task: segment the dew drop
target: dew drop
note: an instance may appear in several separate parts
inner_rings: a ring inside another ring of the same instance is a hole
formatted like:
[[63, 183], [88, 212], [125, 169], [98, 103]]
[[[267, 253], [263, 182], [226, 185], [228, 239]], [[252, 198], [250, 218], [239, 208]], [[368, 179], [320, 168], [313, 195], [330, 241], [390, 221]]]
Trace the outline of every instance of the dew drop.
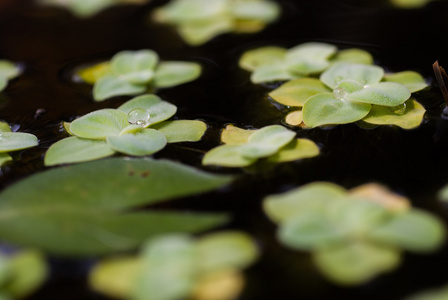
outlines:
[[389, 111], [395, 114], [399, 115], [403, 115], [406, 111], [406, 103], [405, 103], [395, 106], [389, 108]]
[[150, 117], [149, 113], [145, 110], [140, 108], [138, 108], [131, 110], [128, 114], [127, 118], [128, 122], [132, 125], [141, 125], [143, 126], [147, 124], [150, 118]]
[[342, 88], [336, 88], [333, 92], [334, 99], [335, 98], [339, 100], [343, 100], [347, 94], [346, 90], [345, 90]]

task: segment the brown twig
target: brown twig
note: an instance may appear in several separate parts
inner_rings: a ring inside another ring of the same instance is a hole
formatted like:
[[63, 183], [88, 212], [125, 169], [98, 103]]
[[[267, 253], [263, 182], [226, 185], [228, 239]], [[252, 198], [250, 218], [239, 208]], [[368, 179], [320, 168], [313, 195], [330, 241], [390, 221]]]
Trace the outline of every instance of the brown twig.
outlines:
[[444, 68], [439, 65], [438, 61], [437, 61], [433, 64], [433, 68], [439, 87], [440, 88], [446, 104], [447, 104], [448, 107], [448, 87], [447, 89], [448, 81], [448, 76]]

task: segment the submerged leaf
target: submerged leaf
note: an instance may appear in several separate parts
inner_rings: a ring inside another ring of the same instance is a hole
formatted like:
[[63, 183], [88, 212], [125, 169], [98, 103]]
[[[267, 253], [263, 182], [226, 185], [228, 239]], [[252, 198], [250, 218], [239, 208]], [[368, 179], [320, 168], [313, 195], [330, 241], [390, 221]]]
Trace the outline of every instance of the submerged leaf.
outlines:
[[161, 88], [165, 88], [174, 86], [178, 85], [192, 81], [196, 79], [200, 76], [201, 72], [201, 67], [198, 63], [188, 62], [166, 61], [168, 62], [161, 62], [158, 66], [155, 72], [154, 82], [154, 86]]

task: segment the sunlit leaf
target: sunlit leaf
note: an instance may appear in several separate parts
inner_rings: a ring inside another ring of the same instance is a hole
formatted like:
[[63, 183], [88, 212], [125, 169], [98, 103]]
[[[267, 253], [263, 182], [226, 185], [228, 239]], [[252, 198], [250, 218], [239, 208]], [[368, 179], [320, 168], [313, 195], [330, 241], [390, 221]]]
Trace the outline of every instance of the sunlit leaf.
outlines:
[[303, 112], [302, 110], [298, 110], [290, 113], [286, 116], [285, 121], [287, 124], [295, 126], [299, 126], [303, 121]]
[[268, 158], [268, 161], [273, 162], [286, 162], [301, 159], [313, 157], [319, 155], [319, 149], [317, 145], [310, 140], [306, 139], [295, 139], [283, 147], [276, 153]]
[[112, 136], [107, 137], [107, 144], [114, 150], [121, 153], [137, 156], [150, 155], [159, 151], [165, 147], [167, 141], [164, 135], [158, 131], [153, 129], [146, 129], [134, 134], [128, 134]]
[[357, 241], [348, 244], [320, 249], [313, 254], [313, 259], [319, 268], [328, 278], [337, 283], [347, 285], [354, 285], [366, 282], [379, 274], [392, 270], [400, 263], [400, 252], [396, 249], [374, 244]]
[[108, 98], [116, 96], [131, 95], [141, 94], [146, 91], [147, 87], [141, 84], [134, 84], [127, 81], [116, 76], [107, 75], [100, 78], [95, 82], [93, 89], [93, 94], [95, 101], [102, 101]]
[[0, 78], [6, 79], [6, 81], [15, 77], [19, 75], [20, 73], [20, 68], [15, 64], [14, 63], [7, 60], [0, 60]]
[[146, 50], [132, 51], [122, 51], [114, 55], [110, 63], [110, 67], [113, 73], [121, 79], [127, 82], [134, 84], [144, 84], [149, 82], [153, 78], [154, 74], [154, 70], [156, 66], [158, 61], [158, 57], [157, 53], [151, 50], [144, 49]]
[[112, 72], [110, 68], [110, 63], [111, 62], [107, 61], [106, 62], [102, 62], [88, 67], [83, 68], [78, 71], [77, 70], [77, 75], [84, 81], [90, 84], [93, 84], [98, 80], [103, 77], [107, 75], [112, 75]]
[[247, 20], [239, 19], [234, 21], [233, 32], [238, 33], [254, 33], [260, 31], [265, 28], [267, 24], [263, 21], [257, 20]]
[[288, 66], [284, 63], [276, 63], [274, 64], [266, 64], [262, 65], [254, 70], [251, 76], [251, 81], [254, 83], [270, 82], [288, 80], [296, 78], [301, 76], [295, 76], [288, 71]]
[[322, 93], [311, 97], [305, 103], [303, 107], [303, 120], [306, 125], [310, 127], [315, 127], [323, 125], [340, 124], [352, 123], [365, 117], [369, 112], [371, 108], [371, 105], [367, 103], [335, 99], [332, 93]]
[[258, 48], [244, 52], [239, 61], [239, 66], [244, 69], [249, 71], [253, 71], [259, 67], [263, 65], [274, 65], [278, 63], [283, 63], [286, 52], [286, 49], [280, 47], [270, 46]]
[[179, 24], [202, 21], [212, 19], [222, 14], [222, 12], [226, 10], [227, 0], [215, 0], [212, 2], [205, 0], [175, 0], [177, 1], [172, 1], [167, 5], [163, 7], [157, 12], [162, 19], [161, 21]]
[[401, 105], [396, 107], [391, 107], [377, 106], [373, 105], [368, 115], [361, 120], [371, 124], [384, 125], [395, 125], [405, 129], [410, 129], [418, 127], [422, 122], [424, 115], [426, 111], [419, 103], [412, 99], [410, 99]]
[[75, 163], [94, 160], [110, 156], [116, 152], [103, 140], [94, 140], [84, 139], [73, 136], [73, 137], [66, 138], [59, 141], [50, 146], [46, 153], [44, 162], [46, 166], [50, 166], [68, 163]]
[[287, 51], [286, 57], [286, 61], [289, 67], [288, 69], [292, 72], [299, 75], [305, 76], [311, 74], [319, 73], [329, 66], [329, 57], [337, 52], [337, 47], [333, 45], [324, 43], [310, 42], [312, 43], [305, 43], [298, 46], [292, 48]]
[[232, 16], [238, 19], [249, 20], [253, 20], [267, 22], [272, 22], [278, 17], [280, 13], [280, 9], [277, 3], [269, 1], [241, 1], [237, 2], [234, 2], [230, 8]]
[[4, 122], [1, 122], [0, 120], [0, 131], [1, 133], [6, 132], [11, 132], [11, 129], [8, 123]]
[[192, 299], [199, 300], [221, 300], [236, 299], [243, 289], [244, 285], [244, 279], [243, 275], [239, 271], [231, 269], [225, 269], [217, 272], [211, 273], [201, 277], [199, 281], [196, 285], [193, 291], [192, 295]]
[[0, 153], [0, 166], [1, 166], [7, 162], [10, 161], [12, 161], [12, 157], [6, 153]]
[[37, 137], [31, 134], [19, 132], [2, 132], [0, 138], [0, 153], [24, 149], [36, 146], [38, 143]]
[[[218, 16], [217, 18], [211, 19], [197, 23], [190, 23], [182, 24], [178, 29], [179, 33], [184, 40], [189, 44], [193, 46], [197, 46], [201, 44], [205, 43], [217, 36], [224, 33], [232, 31], [233, 27], [233, 24], [230, 18]], [[209, 4], [205, 4], [206, 6]]]
[[274, 154], [281, 148], [289, 143], [295, 137], [296, 133], [282, 126], [278, 125], [270, 125], [272, 126], [267, 126], [260, 129], [251, 134], [248, 139], [248, 143], [241, 145], [240, 150], [243, 156], [251, 158], [257, 158], [266, 157]]
[[364, 64], [369, 65], [373, 64], [373, 59], [372, 55], [368, 52], [360, 49], [354, 48], [350, 49], [347, 49], [338, 51], [335, 56], [331, 59], [331, 63], [338, 63], [340, 62], [347, 63]]
[[423, 77], [418, 73], [413, 71], [404, 71], [402, 72], [385, 74], [384, 76], [384, 80], [386, 81], [399, 83], [403, 85], [409, 89], [411, 93], [413, 93], [421, 90], [427, 87], [428, 85], [425, 81]]
[[299, 79], [293, 80], [285, 83], [278, 88], [269, 93], [269, 96], [279, 103], [289, 106], [295, 106], [299, 107], [303, 106], [307, 99], [314, 95], [321, 93], [327, 93], [331, 91], [319, 80], [312, 78], [301, 78]]
[[127, 114], [123, 111], [112, 109], [102, 109], [87, 114], [73, 121], [70, 126], [70, 131], [75, 135], [82, 138], [91, 139], [104, 139], [109, 136], [115, 135], [119, 135], [122, 130], [129, 125], [127, 118]]
[[205, 154], [202, 161], [202, 165], [215, 165], [229, 167], [245, 167], [250, 165], [254, 163], [258, 158], [251, 158], [242, 155], [241, 150], [241, 145], [234, 145], [230, 144], [228, 145], [222, 145], [212, 149]]
[[226, 144], [233, 145], [238, 144], [242, 144], [247, 143], [250, 135], [254, 133], [254, 130], [250, 130], [242, 129], [232, 125], [227, 125], [223, 131], [222, 132], [221, 137], [221, 141]]
[[157, 203], [178, 197], [203, 193], [220, 187], [230, 182], [232, 177], [211, 175], [183, 165], [169, 161], [145, 159], [106, 159], [92, 162], [51, 169], [34, 175], [9, 186], [0, 193], [0, 238], [8, 243], [38, 247], [50, 252], [67, 255], [92, 255], [123, 251], [135, 248], [144, 240], [153, 236], [171, 232], [197, 232], [226, 222], [226, 217], [221, 214], [213, 214], [158, 211], [148, 211], [128, 212], [132, 207]]
[[195, 120], [177, 120], [173, 121], [167, 121], [153, 125], [150, 127], [157, 130], [162, 133], [165, 137], [168, 143], [187, 142], [195, 142], [200, 140], [204, 134], [207, 128], [207, 126], [204, 122]]
[[160, 63], [155, 71], [154, 83], [153, 83], [156, 87], [163, 88], [170, 87], [178, 85], [192, 81], [196, 79], [200, 76], [201, 72], [201, 67], [198, 63], [188, 62], [167, 61]]
[[363, 85], [368, 85], [378, 83], [382, 78], [384, 74], [383, 69], [377, 66], [369, 65], [357, 64], [341, 63], [337, 63], [333, 65], [323, 73], [321, 74], [320, 79], [322, 82], [334, 90], [338, 86], [341, 81], [346, 80], [353, 80], [358, 82]]
[[380, 82], [382, 83], [370, 84], [362, 89], [347, 94], [346, 99], [366, 103], [385, 106], [396, 106], [401, 104], [408, 100], [411, 94], [409, 90], [404, 86], [400, 84], [392, 82]]

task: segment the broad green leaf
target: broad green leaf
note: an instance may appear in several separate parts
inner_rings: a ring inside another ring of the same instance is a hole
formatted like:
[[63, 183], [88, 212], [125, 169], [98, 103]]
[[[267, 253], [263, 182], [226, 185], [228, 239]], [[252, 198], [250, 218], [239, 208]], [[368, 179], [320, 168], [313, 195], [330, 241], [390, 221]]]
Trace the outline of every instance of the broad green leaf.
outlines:
[[15, 77], [19, 75], [20, 73], [20, 69], [18, 66], [11, 62], [6, 60], [0, 60], [0, 78], [2, 78], [6, 79], [6, 81]]
[[353, 241], [352, 243], [331, 247], [321, 249], [313, 253], [313, 258], [319, 269], [331, 280], [339, 284], [348, 285], [355, 285], [364, 283], [383, 273], [391, 270], [399, 265], [401, 256], [398, 250], [380, 245], [372, 244], [359, 241]]
[[332, 93], [323, 93], [310, 97], [305, 103], [302, 110], [303, 114], [303, 120], [306, 125], [310, 127], [315, 127], [323, 125], [340, 124], [352, 123], [365, 117], [369, 112], [371, 108], [371, 104], [352, 101], [335, 99]]
[[443, 286], [445, 287], [433, 289], [417, 293], [416, 295], [413, 295], [409, 297], [406, 297], [405, 300], [444, 300], [448, 299], [448, 286]]
[[228, 4], [228, 0], [215, 0], [211, 2], [207, 0], [176, 0], [172, 1], [165, 6], [158, 12], [159, 16], [161, 22], [166, 22], [176, 24], [182, 24], [187, 23], [204, 21], [209, 20], [221, 15], [227, 11], [226, 7]]
[[298, 110], [290, 113], [286, 116], [285, 121], [287, 124], [295, 126], [299, 126], [303, 121], [303, 112], [302, 110]]
[[271, 125], [255, 131], [254, 133], [250, 135], [248, 139], [248, 143], [241, 145], [240, 151], [243, 156], [251, 158], [257, 158], [266, 157], [274, 154], [281, 148], [289, 143], [295, 137], [296, 133], [282, 126], [278, 125]]
[[63, 255], [92, 255], [123, 251], [133, 249], [146, 239], [161, 234], [173, 232], [197, 232], [225, 223], [226, 217], [221, 214], [211, 214], [186, 212], [148, 211], [127, 212], [134, 207], [158, 203], [175, 198], [202, 193], [218, 188], [230, 182], [233, 177], [212, 175], [180, 164], [164, 160], [138, 159], [120, 159], [115, 158], [51, 169], [31, 176], [9, 186], [0, 193], [0, 238], [7, 243], [38, 247], [52, 253]]
[[8, 81], [6, 78], [0, 77], [0, 92], [4, 89], [6, 88]]
[[313, 210], [322, 211], [327, 205], [333, 201], [345, 200], [347, 193], [345, 189], [335, 184], [327, 182], [315, 182], [292, 190], [282, 194], [267, 196], [263, 202], [263, 209], [270, 219], [277, 223], [281, 223], [297, 215], [306, 213]]
[[292, 74], [288, 71], [288, 66], [284, 63], [277, 63], [273, 64], [266, 64], [262, 65], [254, 70], [250, 78], [253, 83], [273, 82], [276, 81], [290, 80], [299, 77]]
[[389, 107], [379, 106], [373, 105], [368, 115], [361, 120], [371, 124], [384, 125], [395, 125], [405, 129], [410, 129], [418, 127], [421, 123], [426, 112], [422, 105], [412, 99], [410, 99], [403, 104], [396, 107]]
[[77, 75], [84, 81], [88, 83], [93, 85], [96, 81], [103, 77], [107, 75], [112, 75], [112, 72], [110, 68], [110, 63], [111, 62], [107, 61], [106, 62], [102, 62], [89, 67], [81, 68], [78, 72], [77, 70]]
[[341, 97], [337, 97], [335, 98], [342, 99], [348, 99], [347, 94], [349, 94], [363, 89], [365, 86], [354, 80], [342, 80], [344, 81], [340, 81], [337, 87], [333, 92], [333, 94], [339, 93]]
[[384, 80], [388, 82], [394, 82], [399, 83], [403, 85], [409, 89], [411, 93], [413, 93], [421, 90], [427, 87], [428, 85], [425, 81], [423, 77], [418, 73], [413, 71], [404, 71], [402, 72], [385, 74], [384, 76]]
[[6, 153], [0, 153], [0, 166], [4, 165], [6, 162], [11, 161], [12, 161], [12, 157]]
[[167, 141], [164, 135], [156, 130], [152, 129], [146, 129], [134, 134], [127, 134], [116, 136], [111, 136], [107, 137], [107, 144], [114, 150], [118, 152], [130, 155], [137, 156], [141, 156], [154, 154], [162, 149], [166, 146]]
[[[218, 16], [217, 18], [213, 18], [203, 22], [195, 23], [190, 23], [182, 24], [178, 29], [180, 36], [189, 44], [193, 46], [197, 46], [205, 43], [217, 36], [224, 33], [230, 32], [233, 28], [233, 24], [232, 20], [225, 16], [224, 17]], [[209, 1], [204, 5], [208, 6], [210, 2]]]
[[372, 84], [368, 85], [362, 89], [348, 94], [346, 95], [346, 99], [366, 103], [385, 106], [396, 106], [401, 104], [408, 100], [411, 95], [410, 91], [404, 86], [400, 84], [392, 82], [382, 82], [380, 83]]
[[147, 111], [149, 114], [149, 119], [143, 127], [148, 127], [153, 124], [161, 122], [171, 117], [175, 114], [177, 110], [176, 106], [166, 101], [161, 100], [158, 96], [149, 94], [136, 97], [126, 102], [118, 108], [118, 110], [124, 112], [129, 118], [129, 114], [135, 109], [141, 109]]
[[2, 285], [2, 291], [17, 298], [22, 298], [32, 293], [42, 285], [49, 275], [49, 271], [45, 259], [41, 253], [33, 250], [24, 250], [13, 256], [9, 261], [9, 279], [6, 285]]
[[301, 78], [287, 82], [271, 92], [269, 95], [271, 97], [276, 101], [284, 105], [302, 107], [306, 101], [310, 97], [320, 93], [327, 93], [331, 91], [319, 80], [312, 78]]
[[266, 22], [271, 22], [275, 20], [279, 16], [280, 12], [280, 8], [278, 4], [274, 2], [270, 1], [241, 1], [237, 2], [233, 2], [230, 8], [232, 16], [237, 19], [250, 20], [256, 20]]
[[129, 298], [132, 293], [132, 290], [135, 284], [135, 281], [141, 269], [141, 261], [139, 258], [130, 256], [118, 256], [103, 260], [96, 264], [93, 269], [89, 274], [89, 286], [94, 290], [108, 296], [115, 298], [124, 299]]
[[269, 162], [277, 162], [275, 163], [293, 161], [295, 160], [313, 157], [319, 155], [319, 149], [317, 145], [313, 141], [306, 139], [295, 139], [283, 147], [275, 154], [267, 158]]
[[369, 52], [360, 49], [354, 48], [350, 49], [347, 49], [339, 51], [336, 54], [331, 60], [331, 63], [340, 63], [338, 62], [349, 63], [362, 64], [369, 65], [373, 64], [373, 58]]
[[104, 140], [107, 136], [119, 135], [122, 130], [129, 125], [126, 113], [122, 111], [113, 109], [102, 109], [87, 114], [73, 121], [70, 126], [70, 132], [77, 136], [82, 138]]
[[392, 192], [384, 186], [376, 183], [368, 183], [356, 187], [349, 190], [349, 199], [353, 201], [368, 201], [376, 203], [380, 205], [390, 211], [396, 212], [400, 212], [409, 211], [411, 204], [409, 199], [401, 195]]
[[16, 132], [2, 132], [0, 136], [0, 153], [19, 150], [28, 148], [33, 147], [38, 145], [37, 137], [33, 135], [28, 133]]
[[186, 298], [191, 292], [197, 279], [197, 250], [195, 246], [194, 240], [186, 236], [178, 235], [172, 235], [155, 239], [151, 241], [144, 247], [142, 255], [142, 267], [141, 272], [135, 283], [135, 287], [133, 291], [132, 299], [139, 300], [161, 300], [182, 299]]
[[157, 53], [151, 50], [144, 49], [146, 50], [132, 51], [122, 51], [113, 56], [110, 63], [110, 67], [113, 73], [121, 79], [128, 82], [135, 84], [144, 84], [149, 82], [154, 76], [154, 70], [157, 64], [159, 59]]
[[135, 84], [128, 82], [124, 80], [119, 77], [110, 75], [105, 75], [107, 76], [102, 77], [95, 82], [93, 89], [93, 94], [95, 101], [102, 101], [108, 98], [116, 96], [130, 95], [134, 95], [144, 93], [147, 88], [145, 85], [139, 84]]
[[221, 136], [221, 141], [226, 144], [233, 145], [239, 144], [243, 144], [248, 142], [249, 136], [255, 132], [255, 130], [250, 130], [242, 129], [232, 125], [227, 125], [225, 129], [222, 131]]
[[207, 152], [204, 156], [202, 162], [203, 165], [215, 165], [229, 167], [245, 167], [250, 165], [254, 163], [258, 158], [251, 158], [241, 155], [241, 145], [234, 145], [230, 144], [228, 145], [222, 145], [214, 148]]
[[307, 75], [319, 73], [326, 69], [329, 65], [329, 59], [337, 50], [336, 46], [324, 43], [310, 42], [312, 43], [305, 43], [298, 46], [292, 48], [287, 51], [286, 56], [286, 61], [288, 65], [288, 69], [295, 74], [305, 76]]
[[375, 241], [393, 246], [403, 248], [410, 251], [419, 252], [429, 252], [437, 250], [441, 246], [445, 239], [446, 235], [445, 229], [443, 223], [437, 218], [421, 210], [414, 209], [407, 212], [397, 214], [387, 222], [380, 226], [370, 233], [369, 237]]
[[382, 78], [384, 74], [383, 69], [377, 66], [369, 65], [358, 64], [342, 63], [337, 63], [333, 65], [323, 73], [321, 74], [320, 79], [322, 82], [334, 90], [338, 86], [341, 81], [346, 80], [353, 80], [358, 82], [363, 85], [368, 85], [378, 83]]
[[1, 122], [0, 120], [0, 131], [1, 133], [6, 132], [11, 132], [11, 129], [8, 123], [4, 122]]
[[99, 159], [113, 155], [115, 152], [105, 141], [84, 139], [73, 136], [61, 140], [53, 144], [46, 152], [44, 162], [46, 166], [51, 166], [60, 164], [84, 162]]
[[165, 137], [168, 143], [185, 142], [195, 142], [200, 140], [204, 134], [207, 128], [207, 126], [204, 122], [195, 120], [177, 120], [173, 121], [167, 121], [153, 125], [151, 128], [155, 129], [162, 133]]
[[229, 269], [242, 269], [250, 265], [257, 259], [259, 254], [256, 245], [248, 235], [244, 233], [236, 231], [226, 231], [208, 235], [203, 237], [196, 242], [197, 253], [199, 259], [198, 264], [201, 272], [212, 272]]
[[250, 71], [254, 71], [259, 67], [263, 65], [275, 65], [278, 63], [283, 63], [286, 52], [286, 49], [279, 47], [271, 46], [262, 47], [244, 52], [239, 61], [239, 66], [244, 69]]
[[167, 61], [159, 63], [155, 71], [155, 75], [153, 85], [159, 88], [164, 88], [176, 86], [185, 83], [192, 81], [198, 78], [201, 74], [201, 67], [198, 63], [188, 62]]

